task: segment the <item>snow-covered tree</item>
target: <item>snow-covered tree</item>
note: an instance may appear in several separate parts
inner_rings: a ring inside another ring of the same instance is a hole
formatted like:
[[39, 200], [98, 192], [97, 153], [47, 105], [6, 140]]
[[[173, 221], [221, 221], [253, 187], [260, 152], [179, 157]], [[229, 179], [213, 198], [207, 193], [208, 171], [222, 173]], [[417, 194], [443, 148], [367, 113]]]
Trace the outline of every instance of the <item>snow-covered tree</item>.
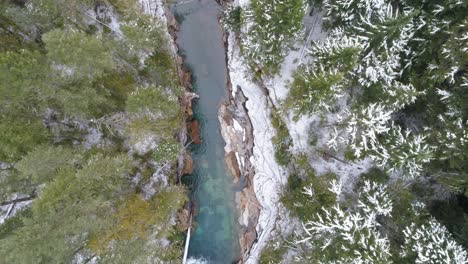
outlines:
[[242, 48], [245, 56], [256, 70], [260, 70], [267, 74], [273, 74], [277, 72], [284, 57], [295, 41], [301, 36], [302, 28], [302, 21], [307, 8], [307, 1], [303, 0], [252, 0], [248, 9], [244, 11], [247, 28], [244, 31], [246, 36], [242, 36]]
[[[466, 124], [468, 117], [466, 106], [468, 102], [466, 98], [468, 54], [467, 20], [468, 4], [462, 1], [451, 0], [440, 3], [432, 2], [422, 5], [418, 1], [362, 0], [323, 0], [322, 5], [329, 34], [326, 40], [319, 43], [312, 43], [309, 54], [311, 61], [298, 69], [285, 105], [295, 110], [296, 114], [322, 113], [336, 108], [337, 97], [349, 95], [352, 100], [343, 119], [344, 130], [339, 127], [328, 143], [330, 148], [343, 149], [342, 144], [349, 144], [357, 159], [369, 154], [381, 166], [391, 170], [404, 170], [404, 175], [415, 177], [429, 168], [433, 174], [462, 175], [468, 166], [466, 162], [467, 135]], [[468, 186], [467, 177], [457, 177], [463, 182], [460, 186]]]
[[344, 139], [351, 147], [356, 157], [361, 157], [364, 152], [377, 149], [380, 144], [378, 140], [378, 135], [386, 133], [390, 130], [389, 122], [391, 118], [392, 111], [388, 110], [381, 104], [371, 104], [365, 108], [356, 110], [352, 112], [348, 110], [346, 119], [344, 122], [346, 125], [346, 130], [348, 137]]
[[392, 12], [392, 7], [387, 1], [383, 0], [363, 0], [365, 1], [357, 0], [323, 0], [323, 8], [326, 13], [326, 18], [329, 24], [343, 26], [347, 27], [352, 25], [352, 24], [365, 19], [369, 20], [374, 19], [380, 19], [385, 18], [388, 14]]
[[342, 96], [346, 86], [349, 85], [345, 77], [346, 73], [354, 68], [358, 61], [358, 54], [364, 48], [358, 39], [346, 36], [341, 29], [336, 29], [329, 35], [332, 36], [321, 42], [317, 41], [313, 42], [308, 52], [314, 59], [314, 63], [301, 65], [296, 72], [286, 104], [288, 106], [292, 106], [297, 114], [305, 114], [309, 112], [314, 112], [329, 111], [332, 107], [337, 99]]
[[[337, 195], [336, 204], [329, 208], [323, 208], [323, 213], [312, 217], [312, 219], [303, 224], [303, 229], [305, 233], [305, 237], [301, 240], [297, 241], [298, 244], [305, 243], [312, 248], [312, 253], [298, 257], [302, 260], [313, 261], [313, 263], [390, 263], [390, 241], [377, 230], [379, 225], [376, 219], [379, 216], [389, 216], [392, 209], [392, 203], [388, 194], [383, 186], [374, 182], [366, 181], [360, 193], [356, 208], [350, 209], [346, 209], [340, 202], [340, 196], [342, 192], [341, 182], [333, 180], [329, 190]], [[312, 197], [313, 193], [306, 189], [305, 192]]]
[[[452, 236], [445, 226], [441, 225], [438, 221], [431, 217], [429, 219], [420, 223], [412, 223], [403, 230], [404, 238], [404, 244], [400, 253], [405, 258], [414, 263], [420, 264], [425, 263], [437, 264], [441, 263], [452, 264], [457, 264], [468, 263], [468, 254], [466, 250], [454, 240]], [[424, 203], [418, 202], [413, 205], [414, 215], [419, 216], [423, 214], [421, 212], [424, 207]]]
[[423, 170], [423, 165], [431, 161], [434, 155], [432, 146], [427, 143], [426, 136], [419, 134], [416, 135], [408, 130], [402, 132], [400, 127], [393, 126], [390, 133], [386, 134], [378, 147], [368, 155], [382, 167], [387, 168], [389, 172], [400, 170], [402, 171], [404, 175], [410, 178], [417, 178]]
[[[295, 242], [299, 245], [307, 245], [306, 250], [297, 256], [297, 261], [301, 263], [389, 263], [403, 259], [412, 263], [452, 263], [459, 264], [468, 262], [468, 256], [466, 250], [454, 240], [448, 229], [426, 213], [423, 202], [412, 203], [411, 215], [411, 221], [403, 227], [401, 231], [402, 241], [391, 250], [390, 240], [381, 232], [388, 229], [381, 228], [381, 225], [391, 223], [392, 219], [393, 201], [384, 185], [366, 180], [358, 190], [358, 199], [351, 205], [344, 206], [345, 202], [340, 200], [342, 189], [342, 183], [332, 180], [329, 190], [337, 195], [336, 204], [328, 208], [323, 208], [323, 213], [312, 216], [303, 224], [304, 236]], [[306, 188], [303, 192], [312, 198], [315, 194], [310, 188]]]
[[467, 253], [463, 247], [453, 240], [452, 236], [445, 227], [433, 219], [432, 219], [427, 223], [419, 226], [413, 223], [404, 230], [403, 232], [405, 236], [405, 242], [403, 256], [412, 255], [416, 255], [415, 263], [426, 263], [437, 264], [441, 263], [456, 264], [468, 263], [468, 257]]

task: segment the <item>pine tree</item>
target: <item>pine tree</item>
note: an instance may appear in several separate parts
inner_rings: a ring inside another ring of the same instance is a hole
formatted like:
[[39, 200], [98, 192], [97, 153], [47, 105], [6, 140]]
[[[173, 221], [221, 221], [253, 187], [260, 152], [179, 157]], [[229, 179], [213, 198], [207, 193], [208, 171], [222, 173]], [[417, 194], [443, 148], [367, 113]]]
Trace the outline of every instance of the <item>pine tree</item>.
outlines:
[[248, 9], [244, 11], [246, 23], [249, 27], [245, 29], [242, 38], [242, 47], [243, 53], [251, 65], [256, 71], [260, 71], [268, 75], [274, 74], [278, 72], [281, 63], [287, 52], [298, 38], [301, 34], [302, 26], [302, 21], [306, 11], [306, 1], [302, 0], [253, 0]]
[[[382, 185], [372, 182], [366, 181], [360, 193], [357, 207], [354, 210], [346, 209], [340, 204], [340, 196], [342, 192], [341, 182], [331, 181], [330, 191], [336, 194], [336, 204], [329, 208], [323, 208], [324, 213], [313, 216], [313, 218], [302, 225], [305, 233], [305, 238], [295, 243], [306, 243], [312, 247], [312, 253], [301, 256], [301, 261], [306, 261], [317, 263], [390, 263], [390, 244], [388, 239], [380, 234], [378, 230], [379, 223], [375, 219], [380, 216], [389, 216], [392, 209], [392, 203], [389, 196]], [[312, 197], [314, 194], [308, 188], [304, 191]]]
[[116, 67], [110, 49], [104, 45], [103, 40], [98, 36], [91, 36], [79, 30], [56, 30], [47, 33], [43, 37], [47, 51], [47, 55], [56, 71], [64, 78], [87, 78], [91, 79], [102, 76], [105, 71], [111, 70]]
[[[406, 227], [403, 231], [405, 243], [402, 247], [401, 255], [413, 263], [450, 263], [459, 264], [468, 262], [468, 252], [454, 240], [452, 235], [449, 232], [446, 227], [442, 225], [430, 216], [429, 219], [420, 223], [412, 223]], [[424, 205], [421, 203], [417, 203], [413, 205], [414, 214], [417, 216], [421, 216]]]
[[[307, 244], [307, 250], [297, 257], [298, 262], [329, 263], [392, 263], [392, 260], [405, 261], [412, 263], [466, 263], [468, 259], [468, 253], [453, 238], [446, 228], [433, 218], [426, 215], [423, 203], [415, 202], [410, 210], [411, 216], [401, 231], [403, 240], [397, 250], [390, 250], [390, 240], [382, 232], [381, 224], [392, 223], [393, 200], [384, 185], [370, 181], [364, 180], [362, 186], [357, 190], [358, 194], [357, 205], [345, 207], [344, 201], [339, 197], [343, 195], [341, 183], [332, 180], [330, 190], [337, 195], [336, 204], [328, 208], [322, 208], [324, 213], [312, 216], [303, 224], [304, 234], [303, 238], [296, 241], [297, 244]], [[303, 191], [312, 198], [314, 194], [309, 187]]]
[[427, 143], [426, 136], [419, 134], [415, 135], [408, 130], [402, 132], [400, 128], [393, 126], [390, 133], [386, 134], [378, 147], [373, 150], [369, 156], [380, 166], [388, 169], [389, 172], [401, 170], [406, 177], [411, 178], [416, 178], [422, 173], [424, 164], [429, 163], [433, 158], [434, 152], [433, 154], [434, 148]]
[[[414, 177], [427, 171], [455, 190], [464, 192], [466, 183], [463, 171], [467, 169], [466, 156], [466, 120], [468, 116], [466, 90], [467, 85], [466, 68], [468, 60], [466, 53], [468, 43], [466, 36], [467, 20], [463, 13], [467, 13], [468, 5], [460, 1], [421, 4], [413, 1], [404, 1], [397, 4], [387, 1], [354, 1], [328, 0], [322, 3], [330, 35], [321, 43], [312, 43], [310, 55], [314, 60], [298, 69], [286, 105], [296, 110], [297, 115], [333, 110], [338, 97], [348, 95], [354, 99], [341, 121], [348, 131], [337, 130], [328, 143], [331, 148], [339, 149], [342, 143], [349, 144], [356, 157], [361, 158], [368, 155], [381, 166], [391, 170], [404, 170], [403, 175]], [[352, 53], [340, 53], [340, 49], [332, 49], [352, 43]], [[453, 185], [447, 178], [435, 175], [453, 175]], [[351, 61], [347, 68], [343, 61]]]

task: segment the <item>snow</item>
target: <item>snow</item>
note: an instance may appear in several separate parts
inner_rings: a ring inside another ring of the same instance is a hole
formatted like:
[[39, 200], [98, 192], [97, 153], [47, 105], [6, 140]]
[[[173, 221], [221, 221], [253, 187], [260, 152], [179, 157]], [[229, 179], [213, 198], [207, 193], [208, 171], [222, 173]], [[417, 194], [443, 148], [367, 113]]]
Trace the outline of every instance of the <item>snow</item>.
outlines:
[[[90, 25], [99, 25], [104, 26], [111, 30], [118, 38], [122, 38], [123, 34], [120, 28], [120, 23], [117, 12], [111, 6], [107, 6], [104, 8], [96, 9], [89, 9], [84, 13], [87, 18], [87, 23]], [[111, 22], [103, 22], [104, 18]], [[104, 7], [104, 5], [100, 6]]]
[[235, 152], [236, 160], [237, 158], [239, 168], [244, 168], [245, 165], [244, 160], [245, 159], [241, 158], [238, 152]]
[[102, 137], [103, 135], [101, 131], [99, 129], [90, 127], [87, 131], [89, 133], [85, 136], [85, 140], [83, 143], [84, 148], [88, 150], [92, 148], [93, 146], [100, 145], [102, 141]]
[[[267, 103], [267, 98], [260, 87], [254, 83], [252, 81], [247, 74], [248, 70], [244, 62], [241, 58], [239, 47], [235, 46], [235, 36], [230, 33], [228, 43], [229, 68], [233, 91], [239, 86], [248, 99], [246, 105], [253, 127], [254, 143], [253, 154], [251, 161], [255, 168], [255, 175], [253, 181], [254, 189], [258, 200], [262, 207], [257, 227], [258, 236], [257, 241], [253, 246], [251, 253], [246, 263], [257, 263], [262, 249], [266, 246], [271, 237], [279, 216], [279, 193], [281, 189], [286, 183], [287, 179], [285, 170], [276, 163], [274, 155], [275, 151], [272, 142], [272, 138], [275, 134], [275, 130], [271, 123], [270, 118], [271, 110]], [[283, 216], [282, 220], [288, 221]], [[247, 1], [241, 1], [245, 4]]]
[[233, 119], [234, 127], [235, 130], [241, 132], [243, 131], [243, 128], [242, 127], [237, 120]]
[[110, 22], [108, 25], [111, 30], [117, 34], [117, 36], [123, 36], [123, 34], [121, 30], [120, 29], [120, 22], [118, 18], [116, 13], [115, 12], [111, 12], [109, 16], [110, 20]]

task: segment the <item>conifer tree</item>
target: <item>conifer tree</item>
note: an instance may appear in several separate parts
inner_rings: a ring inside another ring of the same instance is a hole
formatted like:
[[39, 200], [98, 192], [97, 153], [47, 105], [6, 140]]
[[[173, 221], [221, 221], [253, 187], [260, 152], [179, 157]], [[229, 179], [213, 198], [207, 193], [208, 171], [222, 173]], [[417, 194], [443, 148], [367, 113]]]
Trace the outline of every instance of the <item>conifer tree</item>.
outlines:
[[277, 73], [286, 53], [300, 36], [302, 28], [302, 21], [306, 11], [307, 5], [306, 0], [253, 0], [248, 9], [244, 11], [246, 23], [249, 27], [245, 29], [245, 34], [242, 39], [242, 48], [245, 56], [256, 71], [259, 70], [268, 75]]

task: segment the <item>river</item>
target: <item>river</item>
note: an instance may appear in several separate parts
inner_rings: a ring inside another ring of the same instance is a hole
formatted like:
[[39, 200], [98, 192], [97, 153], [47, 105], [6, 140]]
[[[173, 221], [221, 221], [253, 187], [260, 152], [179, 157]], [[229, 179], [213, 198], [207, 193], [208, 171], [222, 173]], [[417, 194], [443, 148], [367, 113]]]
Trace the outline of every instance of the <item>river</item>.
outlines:
[[220, 6], [213, 0], [179, 0], [175, 5], [173, 10], [180, 25], [177, 42], [186, 65], [192, 72], [194, 91], [201, 97], [193, 104], [194, 116], [200, 123], [200, 134], [203, 140], [202, 144], [194, 146], [191, 150], [195, 164], [195, 172], [190, 176], [191, 193], [192, 199], [196, 205], [195, 229], [191, 238], [189, 250], [189, 258], [204, 259], [211, 263], [230, 263], [236, 260], [239, 256], [238, 223], [234, 195], [233, 177], [226, 167], [223, 148], [225, 143], [221, 135], [218, 117], [218, 109], [221, 103], [227, 99], [227, 69], [221, 27], [218, 20], [221, 10]]

